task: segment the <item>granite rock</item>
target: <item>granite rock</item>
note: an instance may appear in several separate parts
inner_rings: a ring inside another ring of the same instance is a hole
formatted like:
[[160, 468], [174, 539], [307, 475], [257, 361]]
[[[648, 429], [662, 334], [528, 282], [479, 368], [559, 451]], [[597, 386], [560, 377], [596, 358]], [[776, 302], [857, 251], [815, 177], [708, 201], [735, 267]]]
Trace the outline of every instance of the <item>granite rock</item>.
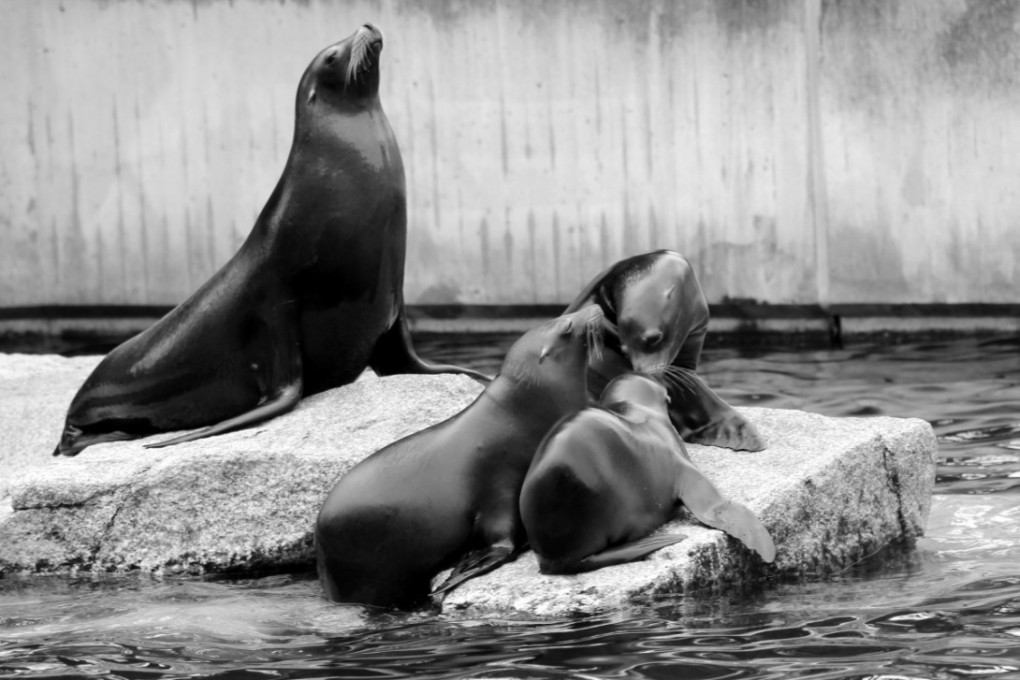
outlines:
[[[146, 569], [164, 573], [307, 569], [314, 563], [311, 532], [318, 506], [335, 481], [361, 459], [396, 439], [452, 416], [478, 396], [480, 385], [462, 375], [365, 377], [355, 383], [304, 399], [293, 412], [246, 430], [163, 449], [145, 449], [142, 444], [171, 436], [95, 445], [74, 458], [52, 458], [66, 406], [98, 358], [0, 357], [0, 383], [9, 388], [0, 422], [0, 467], [9, 497], [0, 499], [0, 574]], [[540, 575], [533, 552], [447, 595], [443, 610], [455, 616], [513, 615], [556, 616], [622, 606], [655, 595], [747, 583], [777, 575], [826, 575], [843, 569], [892, 541], [915, 538], [924, 531], [934, 480], [935, 438], [930, 426], [921, 420], [890, 418], [833, 418], [792, 410], [741, 408], [771, 445], [765, 451], [751, 453], [694, 445], [688, 447], [696, 464], [729, 496], [750, 506], [770, 529], [777, 545], [777, 561], [771, 566], [722, 533], [699, 525], [684, 513], [660, 531], [683, 533], [686, 539], [639, 562], [575, 576]]]
[[145, 439], [93, 445], [74, 458], [50, 456], [63, 419], [45, 423], [48, 436], [34, 453], [41, 462], [21, 467], [9, 484], [6, 515], [0, 512], [0, 573], [66, 573], [82, 569], [103, 571], [137, 569], [174, 572], [277, 570], [310, 567], [314, 561], [311, 532], [319, 504], [338, 478], [364, 457], [401, 437], [448, 418], [469, 404], [482, 389], [476, 381], [462, 375], [379, 377], [369, 374], [355, 383], [304, 399], [294, 411], [252, 428], [162, 449], [145, 449], [143, 444], [172, 436], [164, 434]]

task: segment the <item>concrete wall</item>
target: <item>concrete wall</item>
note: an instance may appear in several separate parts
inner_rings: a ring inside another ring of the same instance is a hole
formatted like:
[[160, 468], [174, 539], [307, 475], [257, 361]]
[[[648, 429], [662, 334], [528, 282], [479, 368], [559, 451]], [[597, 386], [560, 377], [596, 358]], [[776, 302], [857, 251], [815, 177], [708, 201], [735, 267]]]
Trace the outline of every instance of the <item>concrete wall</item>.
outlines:
[[1020, 3], [1016, 0], [918, 1], [849, 0], [827, 3], [822, 26], [823, 61], [820, 88], [822, 140], [828, 208], [831, 294], [834, 301], [1020, 302]]
[[411, 303], [554, 303], [568, 300], [602, 265], [656, 246], [679, 249], [695, 260], [711, 301], [727, 296], [779, 303], [850, 302], [1017, 302], [1020, 280], [1020, 102], [1020, 0], [647, 0], [420, 0], [415, 2], [234, 0], [37, 0], [0, 3], [0, 59], [5, 66], [0, 119], [0, 306], [51, 304], [175, 304], [208, 278], [239, 246], [281, 172], [292, 135], [294, 89], [305, 65], [318, 50], [370, 20], [384, 31], [382, 100], [401, 145], [407, 170], [410, 215], [406, 294]]

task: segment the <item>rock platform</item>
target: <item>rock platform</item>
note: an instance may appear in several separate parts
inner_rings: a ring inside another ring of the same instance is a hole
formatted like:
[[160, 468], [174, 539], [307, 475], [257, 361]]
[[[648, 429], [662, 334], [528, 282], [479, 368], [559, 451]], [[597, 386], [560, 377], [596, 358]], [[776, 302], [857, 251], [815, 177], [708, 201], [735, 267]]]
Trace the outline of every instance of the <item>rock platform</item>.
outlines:
[[[465, 376], [367, 376], [353, 384], [304, 399], [295, 411], [254, 428], [164, 449], [145, 449], [142, 444], [170, 436], [92, 446], [75, 458], [52, 458], [68, 403], [99, 357], [68, 359], [49, 356], [0, 355], [0, 575], [132, 570], [183, 573], [308, 569], [314, 564], [311, 528], [321, 501], [337, 479], [361, 459], [394, 440], [449, 417], [471, 402], [482, 388]], [[793, 410], [740, 408], [771, 445], [763, 452], [749, 453], [696, 445], [688, 447], [694, 462], [728, 495], [753, 509], [770, 530], [777, 546], [777, 561], [769, 566], [721, 532], [698, 525], [684, 512], [660, 531], [685, 534], [686, 539], [639, 562], [575, 576], [540, 575], [533, 553], [457, 589], [445, 599], [443, 610], [459, 616], [508, 615], [559, 616], [621, 606], [652, 596], [740, 584], [775, 576], [830, 574], [843, 569], [889, 543], [922, 535], [934, 483], [936, 443], [932, 429], [924, 420], [883, 417], [834, 418]]]

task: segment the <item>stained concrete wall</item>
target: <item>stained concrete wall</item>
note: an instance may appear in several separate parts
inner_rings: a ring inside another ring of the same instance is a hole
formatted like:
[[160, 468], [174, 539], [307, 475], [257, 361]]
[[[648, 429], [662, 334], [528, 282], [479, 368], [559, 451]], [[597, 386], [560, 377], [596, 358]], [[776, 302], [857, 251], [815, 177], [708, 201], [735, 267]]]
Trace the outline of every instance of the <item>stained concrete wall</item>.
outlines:
[[827, 188], [831, 293], [836, 301], [1020, 302], [1020, 3], [1016, 0], [919, 1], [846, 0], [827, 3], [822, 25], [823, 58], [820, 87], [823, 163]]
[[279, 176], [290, 144], [296, 81], [315, 52], [371, 20], [386, 33], [381, 97], [404, 153], [409, 190], [408, 301], [418, 303], [553, 303], [565, 301], [603, 264], [655, 246], [679, 249], [695, 259], [710, 300], [741, 296], [772, 302], [1016, 302], [1020, 277], [1020, 153], [1019, 0], [790, 0], [330, 1], [38, 0], [0, 4], [0, 60], [6, 65], [0, 118], [0, 306], [50, 304], [172, 304], [184, 299], [237, 249]]

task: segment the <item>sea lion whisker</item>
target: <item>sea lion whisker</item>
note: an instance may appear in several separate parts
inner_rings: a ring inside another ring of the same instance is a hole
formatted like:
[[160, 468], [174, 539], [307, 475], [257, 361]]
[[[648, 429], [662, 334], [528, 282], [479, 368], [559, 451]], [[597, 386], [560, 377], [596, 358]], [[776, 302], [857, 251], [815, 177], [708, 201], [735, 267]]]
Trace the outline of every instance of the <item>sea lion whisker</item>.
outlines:
[[603, 330], [602, 325], [605, 316], [603, 311], [599, 305], [593, 303], [584, 309], [584, 328], [586, 344], [588, 351], [588, 361], [590, 365], [593, 362], [601, 361], [602, 357]]
[[677, 380], [682, 382], [686, 385], [693, 387], [698, 383], [692, 372], [686, 369], [673, 365], [668, 365], [662, 370]]
[[602, 341], [601, 314], [591, 316], [585, 327], [587, 345], [589, 349], [589, 363], [602, 361]]
[[351, 46], [345, 81], [345, 86], [348, 86], [357, 81], [361, 75], [361, 66], [367, 52], [370, 39], [367, 33], [359, 32], [355, 37]]
[[588, 364], [600, 362], [602, 358], [601, 345], [601, 335], [596, 331], [598, 330], [590, 326], [586, 328], [587, 343], [589, 350]]
[[684, 389], [683, 385], [676, 382], [671, 375], [670, 375], [665, 371], [660, 371], [649, 375], [651, 375], [669, 389], [671, 388]]
[[684, 370], [672, 365], [668, 365], [652, 375], [660, 376], [668, 383], [678, 389], [682, 389], [693, 394], [695, 391], [695, 383], [692, 377]]

